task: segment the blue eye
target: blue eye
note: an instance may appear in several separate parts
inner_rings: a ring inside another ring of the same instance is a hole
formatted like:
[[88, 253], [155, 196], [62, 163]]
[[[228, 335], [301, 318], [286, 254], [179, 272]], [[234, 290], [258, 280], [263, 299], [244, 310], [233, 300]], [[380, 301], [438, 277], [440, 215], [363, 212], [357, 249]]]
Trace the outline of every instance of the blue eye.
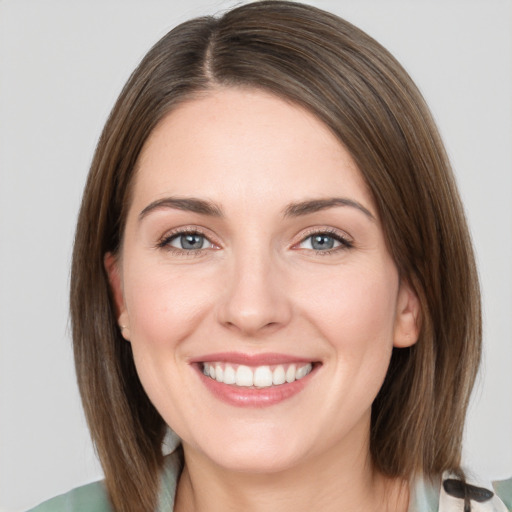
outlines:
[[160, 245], [163, 247], [172, 247], [184, 251], [200, 251], [198, 250], [213, 248], [214, 246], [205, 236], [197, 232], [187, 232], [183, 233], [179, 233], [171, 236], [162, 241]]
[[300, 248], [314, 250], [318, 252], [327, 252], [332, 250], [336, 250], [340, 248], [348, 248], [353, 246], [350, 242], [339, 235], [330, 234], [332, 233], [319, 232], [311, 235], [304, 239], [298, 246]]

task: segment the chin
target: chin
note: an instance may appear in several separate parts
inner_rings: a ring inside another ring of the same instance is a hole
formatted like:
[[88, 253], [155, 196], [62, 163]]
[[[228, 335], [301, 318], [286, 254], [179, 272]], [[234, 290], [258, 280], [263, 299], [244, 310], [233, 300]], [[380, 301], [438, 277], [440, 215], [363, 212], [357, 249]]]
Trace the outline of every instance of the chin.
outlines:
[[195, 451], [200, 451], [203, 457], [210, 459], [214, 464], [226, 470], [235, 472], [259, 474], [280, 472], [295, 467], [304, 456], [304, 446], [285, 438], [281, 436], [273, 437], [271, 439], [265, 438], [261, 434], [257, 435], [252, 435], [242, 439], [232, 436], [228, 439], [209, 443], [205, 446], [196, 446]]
[[291, 469], [297, 465], [300, 458], [296, 452], [288, 456], [276, 450], [274, 453], [254, 453], [252, 452], [244, 454], [239, 453], [223, 453], [214, 461], [220, 466], [229, 471], [240, 473], [255, 474], [273, 474], [285, 471]]

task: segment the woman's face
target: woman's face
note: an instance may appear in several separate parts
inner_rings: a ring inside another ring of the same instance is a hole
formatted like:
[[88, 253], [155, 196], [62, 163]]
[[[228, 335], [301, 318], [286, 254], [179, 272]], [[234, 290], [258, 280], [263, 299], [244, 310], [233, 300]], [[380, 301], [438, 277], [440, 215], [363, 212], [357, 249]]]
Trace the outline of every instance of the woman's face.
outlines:
[[417, 299], [406, 284], [402, 283], [386, 246], [374, 202], [352, 158], [322, 122], [306, 111], [275, 96], [256, 90], [225, 88], [182, 104], [160, 123], [146, 142], [139, 161], [119, 260], [108, 254], [105, 260], [116, 299], [123, 336], [131, 343], [138, 374], [147, 394], [166, 422], [182, 438], [186, 452], [226, 468], [244, 471], [278, 471], [316, 458], [367, 454], [371, 405], [384, 379], [393, 346], [405, 347], [416, 342]]

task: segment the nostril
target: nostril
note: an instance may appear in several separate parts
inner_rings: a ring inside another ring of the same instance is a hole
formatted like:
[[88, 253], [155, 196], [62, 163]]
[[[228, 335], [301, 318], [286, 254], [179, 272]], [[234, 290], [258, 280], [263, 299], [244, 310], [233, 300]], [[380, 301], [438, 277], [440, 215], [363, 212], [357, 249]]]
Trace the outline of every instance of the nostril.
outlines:
[[[225, 294], [219, 297], [217, 304], [217, 315], [219, 323], [232, 330], [236, 329], [242, 334], [252, 336], [261, 331], [266, 333], [280, 328], [288, 323], [291, 317], [291, 307], [288, 303], [289, 299], [282, 286], [277, 286], [275, 278], [271, 282], [263, 277], [257, 280], [254, 273], [249, 276], [244, 275], [237, 278], [233, 277], [232, 282], [226, 287]], [[257, 276], [261, 275], [263, 271], [254, 270]]]

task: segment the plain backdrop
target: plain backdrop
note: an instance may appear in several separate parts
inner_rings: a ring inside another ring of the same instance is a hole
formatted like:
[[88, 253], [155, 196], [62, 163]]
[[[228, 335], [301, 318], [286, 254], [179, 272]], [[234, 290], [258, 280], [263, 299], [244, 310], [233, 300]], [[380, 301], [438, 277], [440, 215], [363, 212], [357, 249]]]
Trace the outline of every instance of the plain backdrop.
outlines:
[[[0, 0], [0, 512], [20, 511], [60, 492], [101, 477], [85, 424], [75, 383], [68, 324], [68, 280], [74, 226], [82, 189], [96, 142], [110, 109], [125, 80], [147, 50], [174, 25], [193, 16], [219, 12], [235, 4], [231, 1], [183, 0]], [[396, 55], [420, 86], [438, 122], [454, 166], [476, 247], [484, 297], [485, 341], [484, 362], [467, 421], [465, 462], [479, 473], [493, 478], [512, 476], [512, 6], [511, 0], [319, 0], [310, 3], [339, 14], [368, 32]]]

